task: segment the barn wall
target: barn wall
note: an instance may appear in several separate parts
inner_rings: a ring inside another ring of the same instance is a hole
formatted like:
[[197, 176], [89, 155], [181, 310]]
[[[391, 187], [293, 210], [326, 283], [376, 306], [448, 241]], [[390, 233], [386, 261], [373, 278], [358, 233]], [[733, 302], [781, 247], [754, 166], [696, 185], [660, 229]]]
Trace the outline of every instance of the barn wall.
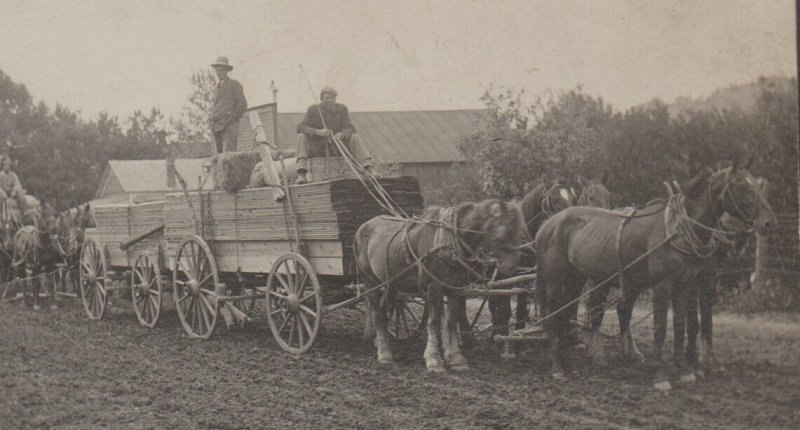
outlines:
[[401, 171], [402, 175], [413, 176], [417, 178], [422, 189], [428, 188], [439, 187], [446, 183], [449, 179], [449, 169], [453, 162], [439, 162], [435, 163], [405, 163], [401, 165]]

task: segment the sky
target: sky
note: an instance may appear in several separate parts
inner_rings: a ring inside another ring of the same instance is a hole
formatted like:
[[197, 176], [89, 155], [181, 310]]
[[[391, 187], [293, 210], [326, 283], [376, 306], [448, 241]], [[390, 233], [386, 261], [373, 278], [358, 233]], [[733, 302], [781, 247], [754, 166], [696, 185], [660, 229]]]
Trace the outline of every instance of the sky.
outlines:
[[[797, 76], [794, 2], [790, 0], [618, 1], [450, 0], [408, 1], [348, 0], [326, 1], [163, 0], [155, 1], [0, 0], [0, 70], [27, 86], [34, 98], [52, 105], [59, 103], [93, 118], [102, 110], [126, 119], [134, 110], [158, 107], [167, 115], [177, 115], [192, 90], [188, 79], [194, 71], [207, 69], [218, 55], [228, 56], [234, 68], [230, 76], [242, 83], [250, 106], [271, 102], [270, 81], [277, 85], [279, 112], [301, 112], [312, 103], [322, 86], [332, 86], [339, 91], [338, 101], [355, 111], [473, 109], [482, 107], [479, 99], [488, 86], [523, 89], [531, 97], [578, 87], [624, 110], [657, 97], [670, 103], [678, 96], [702, 97], [720, 87], [751, 82], [759, 76]], [[308, 75], [313, 93], [299, 67]]]

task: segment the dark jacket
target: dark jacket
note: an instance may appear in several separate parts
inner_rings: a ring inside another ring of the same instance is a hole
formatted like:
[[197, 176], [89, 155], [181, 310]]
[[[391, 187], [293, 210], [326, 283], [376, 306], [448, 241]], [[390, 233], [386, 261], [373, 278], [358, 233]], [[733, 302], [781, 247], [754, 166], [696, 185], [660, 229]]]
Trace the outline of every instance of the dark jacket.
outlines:
[[212, 127], [213, 131], [223, 131], [227, 126], [236, 121], [244, 114], [247, 108], [247, 103], [240, 83], [229, 78], [222, 82], [222, 85], [217, 87], [212, 108]]
[[[331, 109], [325, 109], [322, 104], [310, 106], [307, 111], [303, 120], [297, 126], [296, 133], [301, 133], [312, 139], [324, 139], [313, 134], [318, 130], [328, 128], [335, 134], [341, 132], [347, 140], [356, 130], [351, 120], [348, 109], [344, 104], [335, 103]], [[320, 109], [325, 121], [324, 126], [320, 116]]]

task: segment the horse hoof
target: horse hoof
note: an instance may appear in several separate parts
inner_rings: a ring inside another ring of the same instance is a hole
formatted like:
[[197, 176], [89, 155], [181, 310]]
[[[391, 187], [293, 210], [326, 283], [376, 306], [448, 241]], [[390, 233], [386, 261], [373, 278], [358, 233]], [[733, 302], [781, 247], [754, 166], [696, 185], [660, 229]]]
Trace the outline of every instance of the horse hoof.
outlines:
[[695, 371], [695, 375], [699, 381], [699, 379], [704, 379], [705, 377], [705, 372], [701, 369], [699, 369]]
[[691, 372], [680, 376], [679, 381], [680, 385], [681, 384], [689, 385], [694, 383], [697, 381], [697, 377], [696, 377], [694, 372]]
[[387, 365], [393, 363], [393, 357], [390, 355], [386, 355], [382, 356], [379, 356], [378, 359], [378, 363]]
[[36, 303], [33, 307], [34, 312], [35, 311], [39, 311], [41, 310], [41, 306], [37, 304]]
[[551, 376], [554, 380], [561, 381], [567, 380], [567, 378], [566, 376], [562, 371], [552, 372]]
[[464, 363], [462, 364], [452, 365], [451, 368], [455, 371], [461, 372], [470, 370], [470, 368], [468, 364]]
[[429, 372], [438, 373], [444, 373], [446, 370], [443, 365], [439, 364], [440, 365], [427, 365], [427, 369]]
[[671, 390], [673, 388], [672, 387], [669, 381], [662, 381], [654, 383], [653, 388], [657, 391], [663, 392], [667, 392]]

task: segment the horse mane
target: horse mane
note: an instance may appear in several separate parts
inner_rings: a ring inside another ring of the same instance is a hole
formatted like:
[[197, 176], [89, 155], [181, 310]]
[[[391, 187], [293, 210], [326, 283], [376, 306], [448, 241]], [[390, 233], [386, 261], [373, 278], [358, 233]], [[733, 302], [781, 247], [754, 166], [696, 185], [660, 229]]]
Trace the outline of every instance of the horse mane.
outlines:
[[546, 191], [544, 183], [540, 182], [529, 192], [525, 195], [519, 203], [523, 213], [536, 213], [541, 211], [542, 200], [545, 196]]
[[694, 197], [705, 191], [705, 186], [707, 182], [712, 176], [722, 172], [722, 171], [713, 172], [709, 169], [701, 169], [701, 171], [688, 181], [683, 188], [687, 197]]

